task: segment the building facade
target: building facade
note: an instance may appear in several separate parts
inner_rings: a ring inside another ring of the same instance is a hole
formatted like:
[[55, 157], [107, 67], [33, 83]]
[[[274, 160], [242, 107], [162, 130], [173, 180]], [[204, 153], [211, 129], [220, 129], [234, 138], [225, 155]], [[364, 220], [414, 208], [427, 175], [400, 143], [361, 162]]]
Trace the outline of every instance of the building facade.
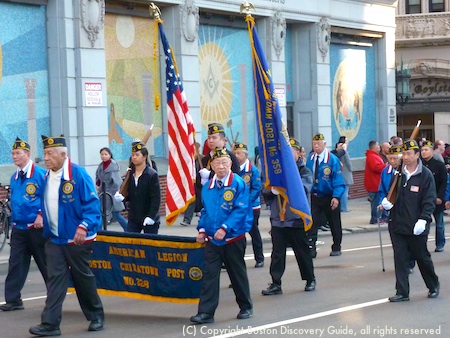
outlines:
[[396, 62], [398, 66], [402, 63], [409, 69], [411, 77], [410, 84], [410, 97], [404, 107], [397, 107], [398, 121], [398, 132], [405, 137], [409, 135], [418, 120], [423, 120], [419, 136], [432, 140], [441, 139], [448, 143], [450, 139], [450, 0], [399, 0], [396, 19]]
[[[93, 173], [99, 162], [99, 149], [107, 145], [112, 149], [115, 159], [126, 164], [131, 153], [130, 144], [133, 139], [142, 138], [150, 126], [154, 126], [148, 146], [160, 163], [160, 174], [164, 175], [167, 156], [167, 119], [165, 101], [164, 68], [157, 27], [149, 12], [148, 1], [92, 0], [22, 0], [0, 2], [0, 113], [8, 118], [0, 127], [0, 142], [3, 149], [9, 149], [16, 136], [27, 138], [37, 159], [42, 158], [40, 135], [64, 134], [67, 138], [71, 158]], [[328, 147], [333, 147], [340, 135], [346, 135], [350, 142], [349, 150], [357, 168], [362, 169], [365, 150], [370, 139], [386, 140], [397, 131], [397, 116], [395, 96], [395, 24], [396, 0], [366, 0], [255, 0], [253, 13], [290, 135], [298, 138], [309, 152], [313, 134], [320, 132], [326, 136]], [[173, 47], [200, 145], [205, 140], [207, 123], [222, 122], [229, 140], [247, 143], [252, 150], [257, 144], [251, 52], [247, 28], [240, 10], [241, 1], [195, 0], [154, 1], [161, 11], [166, 34]], [[8, 169], [12, 162], [8, 151], [0, 154], [0, 165]]]

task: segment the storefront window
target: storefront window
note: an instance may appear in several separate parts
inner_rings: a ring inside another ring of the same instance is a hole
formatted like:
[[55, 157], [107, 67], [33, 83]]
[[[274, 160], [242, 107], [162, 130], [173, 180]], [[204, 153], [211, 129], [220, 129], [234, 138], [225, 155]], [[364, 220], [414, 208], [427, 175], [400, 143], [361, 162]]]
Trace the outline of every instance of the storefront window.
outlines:
[[[406, 0], [406, 14], [412, 14], [421, 13], [421, 1], [419, 0]], [[429, 0], [432, 1], [434, 0]], [[431, 7], [431, 4], [430, 5]]]
[[429, 12], [443, 12], [444, 10], [444, 0], [429, 0]]

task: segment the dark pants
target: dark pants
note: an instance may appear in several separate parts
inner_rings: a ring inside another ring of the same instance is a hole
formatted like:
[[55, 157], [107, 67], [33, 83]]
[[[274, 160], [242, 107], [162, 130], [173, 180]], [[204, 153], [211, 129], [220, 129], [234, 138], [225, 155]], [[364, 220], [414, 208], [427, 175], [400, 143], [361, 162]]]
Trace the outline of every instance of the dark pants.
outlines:
[[145, 226], [145, 227], [141, 224], [139, 224], [131, 220], [128, 220], [128, 224], [127, 229], [128, 232], [141, 233], [143, 229], [144, 233], [152, 234], [158, 234], [158, 233], [160, 222], [154, 222], [156, 223], [150, 226]]
[[258, 210], [253, 210], [253, 217], [254, 215], [252, 227], [249, 233], [251, 237], [252, 241], [252, 245], [254, 254], [254, 259], [258, 262], [263, 262], [264, 260], [262, 241], [261, 235], [259, 229], [259, 225], [260, 209], [256, 209]]
[[69, 274], [71, 274], [79, 303], [84, 314], [87, 320], [104, 319], [103, 305], [97, 292], [95, 275], [92, 272], [89, 266], [89, 262], [93, 247], [93, 242], [82, 245], [57, 245], [50, 241], [46, 241], [45, 249], [47, 260], [48, 276], [46, 305], [41, 315], [41, 322], [51, 324], [59, 327], [62, 318], [62, 305], [67, 293]]
[[226, 265], [228, 274], [236, 297], [236, 301], [241, 310], [253, 309], [252, 301], [250, 295], [249, 285], [246, 267], [244, 259], [246, 244], [246, 237], [223, 246], [218, 246], [210, 242], [206, 243], [204, 254], [205, 265], [198, 312], [214, 315], [216, 309], [219, 301], [220, 277], [222, 262]]
[[272, 226], [271, 229], [272, 245], [273, 245], [271, 257], [270, 272], [274, 284], [281, 285], [281, 279], [284, 273], [286, 264], [286, 250], [289, 244], [291, 246], [294, 252], [302, 279], [310, 282], [314, 280], [315, 278], [312, 258], [310, 254], [307, 237], [303, 227], [303, 223], [299, 220], [298, 225], [301, 227], [289, 228], [285, 228]]
[[390, 234], [394, 252], [394, 257], [396, 281], [396, 286], [397, 294], [405, 296], [409, 296], [409, 275], [410, 261], [411, 259], [416, 260], [423, 279], [428, 289], [435, 290], [439, 284], [438, 277], [435, 272], [431, 256], [427, 248], [427, 236], [423, 235], [418, 236], [397, 234], [390, 231]]
[[342, 232], [340, 205], [333, 211], [330, 206], [332, 197], [330, 196], [324, 196], [320, 197], [313, 195], [311, 197], [311, 208], [313, 221], [313, 225], [307, 234], [308, 239], [311, 250], [315, 253], [316, 249], [317, 234], [319, 227], [324, 226], [328, 220], [331, 230], [333, 241], [332, 248], [331, 246], [332, 251], [341, 251]]
[[40, 271], [45, 282], [47, 282], [47, 270], [45, 254], [45, 240], [43, 234], [43, 229], [37, 229], [21, 230], [13, 227], [11, 235], [11, 245], [9, 261], [8, 274], [5, 283], [5, 299], [7, 303], [13, 303], [21, 301], [21, 291], [25, 283], [29, 270], [31, 257], [32, 255]]

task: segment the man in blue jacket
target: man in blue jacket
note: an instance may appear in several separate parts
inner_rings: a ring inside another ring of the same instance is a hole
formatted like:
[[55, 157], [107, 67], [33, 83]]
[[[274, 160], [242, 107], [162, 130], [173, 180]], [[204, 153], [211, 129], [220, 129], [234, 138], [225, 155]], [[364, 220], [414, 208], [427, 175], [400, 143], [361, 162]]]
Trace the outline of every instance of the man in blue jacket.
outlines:
[[254, 256], [256, 262], [255, 267], [261, 269], [264, 265], [264, 260], [262, 240], [259, 228], [259, 221], [261, 206], [260, 202], [261, 186], [261, 177], [258, 169], [248, 158], [248, 149], [246, 144], [242, 143], [235, 143], [233, 146], [233, 152], [236, 156], [240, 165], [240, 170], [239, 175], [243, 178], [250, 190], [250, 199], [253, 211], [253, 224], [249, 233], [251, 237]]
[[201, 212], [198, 228], [197, 242], [202, 243], [206, 242], [204, 253], [204, 272], [199, 305], [197, 314], [189, 319], [196, 324], [210, 323], [214, 322], [214, 316], [219, 300], [220, 275], [222, 263], [226, 265], [228, 274], [240, 309], [237, 319], [246, 319], [251, 317], [253, 313], [253, 306], [250, 294], [248, 278], [244, 259], [246, 244], [245, 233], [251, 229], [253, 217], [253, 213], [250, 201], [249, 190], [243, 179], [231, 171], [232, 162], [228, 153], [225, 148], [216, 148], [212, 156], [212, 168], [216, 174], [202, 187], [202, 199], [204, 207]]
[[340, 161], [336, 156], [329, 152], [326, 146], [325, 137], [321, 134], [316, 134], [313, 138], [312, 144], [313, 152], [308, 156], [306, 166], [313, 172], [314, 178], [313, 187], [311, 193], [311, 210], [313, 221], [313, 226], [308, 232], [308, 237], [310, 244], [312, 258], [317, 256], [316, 247], [317, 234], [318, 228], [322, 226], [328, 221], [332, 233], [333, 243], [331, 249], [330, 256], [341, 256], [342, 227], [341, 223], [340, 200], [345, 188], [345, 183], [341, 171]]
[[41, 211], [41, 204], [42, 192], [44, 181], [45, 170], [37, 166], [30, 158], [30, 147], [28, 143], [22, 140], [17, 137], [12, 148], [12, 156], [14, 163], [17, 167], [16, 171], [12, 176], [10, 180], [11, 196], [10, 200], [12, 209], [11, 220], [12, 229], [11, 240], [11, 246], [8, 270], [8, 274], [5, 282], [5, 296], [6, 304], [1, 305], [0, 309], [4, 311], [20, 310], [24, 309], [23, 303], [21, 297], [21, 291], [24, 285], [29, 271], [31, 257], [32, 255], [43, 277], [44, 281], [47, 281], [47, 270], [44, 247], [45, 243], [43, 235], [43, 223]]
[[56, 137], [50, 137], [42, 136], [45, 163], [48, 169], [42, 207], [44, 222], [44, 236], [47, 240], [45, 246], [48, 270], [47, 296], [46, 304], [41, 316], [41, 324], [30, 328], [29, 333], [41, 336], [57, 336], [61, 334], [60, 325], [62, 314], [62, 306], [67, 290], [69, 273], [72, 277], [79, 302], [86, 319], [90, 321], [88, 331], [98, 331], [103, 329], [104, 317], [103, 305], [97, 292], [95, 276], [89, 266], [89, 262], [95, 238], [101, 223], [101, 217], [99, 199], [93, 181], [84, 168], [72, 163], [67, 155], [67, 149], [65, 139], [63, 135]]

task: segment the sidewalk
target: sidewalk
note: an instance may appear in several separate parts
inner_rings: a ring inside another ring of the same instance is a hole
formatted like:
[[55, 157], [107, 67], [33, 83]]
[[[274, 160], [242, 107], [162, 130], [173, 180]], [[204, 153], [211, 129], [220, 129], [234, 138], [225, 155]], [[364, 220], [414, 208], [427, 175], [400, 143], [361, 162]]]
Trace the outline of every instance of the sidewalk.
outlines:
[[[370, 205], [366, 198], [355, 199], [349, 200], [348, 205], [351, 212], [341, 213], [343, 231], [343, 235], [348, 234], [373, 231], [378, 231], [378, 224], [372, 225], [369, 224], [370, 216]], [[195, 216], [190, 226], [181, 226], [180, 223], [183, 218], [179, 217], [173, 226], [167, 226], [165, 222], [165, 218], [161, 218], [161, 224], [159, 234], [175, 236], [180, 236], [195, 237], [197, 234], [196, 226], [199, 219]], [[264, 243], [270, 243], [271, 239], [269, 234], [270, 228], [270, 221], [269, 217], [270, 210], [266, 210], [263, 205], [259, 222], [260, 231]], [[7, 242], [4, 248], [0, 254], [0, 264], [4, 264], [8, 262], [9, 256], [9, 245]], [[123, 231], [118, 222], [114, 222], [109, 225], [107, 230], [116, 231]], [[325, 236], [331, 236], [331, 231], [319, 231], [319, 238]], [[381, 229], [387, 229], [387, 224], [382, 224]], [[250, 246], [251, 240], [247, 234], [248, 242]]]

